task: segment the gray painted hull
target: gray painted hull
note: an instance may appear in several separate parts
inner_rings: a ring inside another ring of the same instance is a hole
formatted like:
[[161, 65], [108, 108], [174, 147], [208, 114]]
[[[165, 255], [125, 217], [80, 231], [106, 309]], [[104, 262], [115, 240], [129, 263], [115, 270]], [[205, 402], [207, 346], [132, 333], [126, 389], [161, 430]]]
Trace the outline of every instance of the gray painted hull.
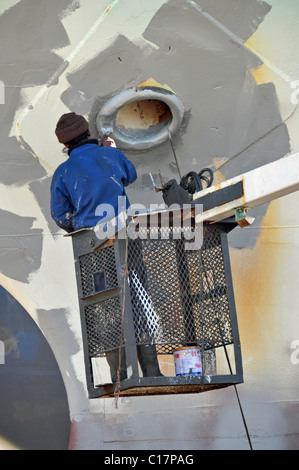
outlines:
[[[7, 292], [3, 291], [0, 331], [10, 331], [10, 344], [17, 344], [18, 338], [32, 335], [32, 342], [8, 350], [8, 340], [5, 335], [6, 358], [0, 366], [1, 385], [0, 436], [3, 448], [55, 448], [121, 450], [146, 449], [248, 449], [248, 443], [233, 388], [193, 395], [122, 398], [116, 409], [113, 399], [89, 400], [86, 388], [79, 309], [71, 241], [56, 226], [50, 217], [50, 184], [54, 169], [68, 157], [55, 139], [54, 129], [60, 115], [70, 110], [83, 114], [88, 118], [93, 137], [99, 136], [96, 123], [98, 111], [114, 95], [151, 79], [172, 89], [184, 105], [184, 120], [173, 138], [181, 174], [208, 166], [215, 170], [216, 183], [298, 151], [298, 63], [295, 53], [298, 42], [298, 28], [295, 22], [299, 7], [291, 1], [224, 0], [154, 0], [146, 3], [129, 0], [112, 1], [110, 7], [103, 0], [95, 2], [56, 1], [8, 0], [0, 6], [1, 88], [0, 261], [0, 283]], [[246, 230], [236, 229], [229, 237], [234, 285], [242, 349], [245, 383], [238, 387], [254, 449], [298, 449], [298, 337], [298, 213], [298, 197], [296, 193], [253, 210], [255, 224]], [[179, 177], [170, 143], [167, 139], [161, 145], [146, 150], [125, 152], [137, 167], [138, 178], [128, 191], [131, 202], [162, 203], [160, 195], [154, 191], [149, 173], [167, 180]], [[17, 303], [8, 308], [6, 302], [11, 295]], [[28, 381], [24, 386], [24, 370]], [[41, 345], [33, 351], [34, 343]]]

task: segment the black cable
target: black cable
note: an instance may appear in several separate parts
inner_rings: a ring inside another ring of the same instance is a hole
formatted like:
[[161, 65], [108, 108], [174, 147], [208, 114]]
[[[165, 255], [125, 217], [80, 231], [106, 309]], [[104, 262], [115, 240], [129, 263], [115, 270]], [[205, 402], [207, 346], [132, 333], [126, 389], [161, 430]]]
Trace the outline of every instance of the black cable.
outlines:
[[171, 135], [169, 125], [168, 128], [169, 139], [173, 153], [175, 160], [176, 165], [180, 180], [181, 178], [182, 180], [182, 178], [176, 154], [173, 143]]
[[[214, 177], [213, 172], [210, 168], [203, 168], [198, 174], [194, 171], [190, 171], [190, 172], [183, 176], [180, 182], [180, 186], [182, 187], [191, 194], [204, 190], [203, 186], [202, 181], [205, 181], [206, 185], [206, 187], [210, 187], [212, 185]], [[210, 176], [205, 176], [204, 173], [205, 173], [208, 172]]]
[[[204, 168], [199, 172], [198, 177], [205, 180], [207, 184], [207, 187], [210, 187], [212, 185], [214, 178], [214, 174], [212, 170], [210, 168], [206, 167], [207, 168]], [[206, 173], [207, 172], [208, 172], [210, 176], [210, 178], [208, 178], [202, 174]]]
[[[176, 155], [171, 136], [169, 128], [168, 127], [169, 134], [169, 138], [175, 159], [178, 172], [181, 180], [180, 185], [182, 187], [190, 193], [193, 194], [195, 190], [199, 191], [203, 189], [201, 181], [202, 178], [207, 183], [207, 187], [211, 187], [214, 178], [213, 171], [209, 168], [203, 168], [197, 175], [196, 172], [190, 172], [182, 178], [180, 172]], [[253, 449], [245, 417], [237, 389], [236, 384], [233, 384], [242, 418], [248, 441], [250, 450], [254, 450]], [[233, 373], [227, 350], [222, 332], [218, 316], [216, 313], [216, 309], [214, 307], [214, 314], [216, 318], [225, 354], [231, 376]], [[203, 332], [204, 328], [203, 323], [203, 317], [202, 319], [202, 339], [200, 348], [200, 352], [202, 356], [202, 371], [201, 386], [203, 387], [203, 382], [205, 369], [204, 358], [204, 341]], [[211, 290], [210, 282], [206, 272], [201, 250], [200, 251], [201, 263], [203, 268], [204, 276], [205, 274], [207, 284]], [[210, 178], [207, 178], [203, 173], [209, 172]], [[193, 184], [188, 182], [189, 177], [193, 178]], [[212, 295], [209, 296], [212, 301], [214, 305], [214, 299]]]
[[[239, 396], [236, 384], [233, 384], [235, 391], [238, 403], [242, 418], [247, 437], [250, 449], [250, 450], [254, 450], [253, 449], [250, 436], [245, 417]], [[220, 324], [218, 315], [216, 314], [216, 310], [214, 307], [214, 314], [216, 319], [224, 350], [229, 369], [231, 375], [233, 375], [233, 372], [228, 354], [223, 335]], [[202, 256], [202, 253], [200, 249], [200, 253], [201, 263], [206, 280], [207, 284], [209, 288], [211, 292], [211, 287], [209, 278], [208, 277]], [[214, 295], [210, 295], [210, 299], [212, 300], [213, 306], [215, 300], [213, 296]], [[202, 339], [202, 344], [203, 342], [203, 337]]]

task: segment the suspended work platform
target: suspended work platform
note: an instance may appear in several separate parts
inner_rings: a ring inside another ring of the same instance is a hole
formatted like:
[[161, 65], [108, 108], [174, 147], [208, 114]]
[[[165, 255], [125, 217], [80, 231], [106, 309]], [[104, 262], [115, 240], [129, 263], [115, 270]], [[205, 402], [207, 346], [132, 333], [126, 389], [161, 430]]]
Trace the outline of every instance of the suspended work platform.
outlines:
[[[90, 397], [108, 396], [114, 393], [112, 384], [98, 383], [96, 376], [96, 362], [110, 351], [118, 351], [123, 345], [126, 359], [127, 378], [120, 382], [120, 395], [200, 392], [242, 382], [242, 363], [228, 252], [226, 224], [205, 224], [200, 227], [203, 236], [200, 248], [186, 250], [186, 243], [190, 243], [190, 232], [185, 240], [183, 228], [179, 238], [172, 226], [167, 232], [163, 226], [151, 227], [149, 215], [142, 217], [148, 219], [144, 233], [138, 232], [137, 238], [120, 239], [118, 233], [114, 239], [99, 240], [94, 230], [77, 231], [73, 236], [73, 242], [80, 299], [81, 317], [87, 376]], [[155, 347], [158, 360], [167, 355], [170, 370], [173, 361], [173, 370], [161, 376], [143, 376], [138, 365], [138, 348], [143, 345], [151, 345]], [[178, 376], [175, 367], [175, 351], [179, 354], [193, 353], [198, 350], [201, 364], [195, 374]], [[226, 360], [217, 350], [228, 348], [236, 371], [232, 374], [225, 366], [218, 372], [217, 364]], [[134, 221], [139, 227], [140, 217]]]
[[[295, 191], [299, 190], [299, 154], [292, 155], [196, 193], [189, 197], [191, 208], [187, 216], [182, 208], [137, 216], [126, 228], [109, 238], [99, 237], [97, 227], [74, 232], [72, 236], [78, 287], [87, 383], [90, 398], [114, 396], [116, 390], [120, 396], [167, 394], [201, 392], [225, 387], [243, 382], [242, 360], [230, 264], [227, 233], [239, 224], [242, 228], [252, 222], [246, 213], [249, 209]], [[149, 348], [158, 366], [154, 371], [146, 367], [145, 348]], [[176, 187], [170, 184], [164, 199], [167, 205], [178, 197]], [[197, 355], [190, 367], [186, 359], [191, 355]], [[111, 368], [111, 356], [114, 361], [114, 372]], [[186, 225], [186, 219], [193, 221]]]

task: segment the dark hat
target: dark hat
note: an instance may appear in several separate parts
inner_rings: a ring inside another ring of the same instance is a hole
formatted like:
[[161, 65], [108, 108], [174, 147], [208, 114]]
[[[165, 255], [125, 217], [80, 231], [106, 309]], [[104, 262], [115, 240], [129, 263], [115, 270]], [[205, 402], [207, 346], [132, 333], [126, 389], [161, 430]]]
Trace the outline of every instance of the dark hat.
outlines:
[[62, 115], [59, 120], [56, 126], [55, 133], [60, 143], [66, 143], [74, 139], [85, 132], [89, 129], [88, 123], [84, 117], [80, 115], [78, 115], [74, 112], [70, 112]]

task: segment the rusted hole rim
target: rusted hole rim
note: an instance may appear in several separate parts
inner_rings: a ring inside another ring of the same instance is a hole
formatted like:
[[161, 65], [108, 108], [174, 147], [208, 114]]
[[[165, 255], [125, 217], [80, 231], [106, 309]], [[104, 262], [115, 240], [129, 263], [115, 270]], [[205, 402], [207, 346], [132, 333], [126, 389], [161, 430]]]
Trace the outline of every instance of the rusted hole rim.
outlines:
[[[146, 150], [161, 144], [169, 138], [169, 131], [172, 136], [177, 132], [182, 123], [184, 112], [183, 104], [179, 98], [171, 91], [160, 87], [136, 87], [125, 90], [108, 100], [98, 113], [96, 124], [100, 136], [105, 135], [110, 128], [112, 131], [110, 135], [115, 141], [118, 148], [130, 150]], [[151, 100], [155, 100], [164, 104], [165, 111], [168, 112], [168, 116], [162, 117], [161, 122], [142, 128], [125, 124], [124, 108], [133, 103], [138, 103]], [[122, 112], [122, 120], [119, 119], [120, 111]]]

